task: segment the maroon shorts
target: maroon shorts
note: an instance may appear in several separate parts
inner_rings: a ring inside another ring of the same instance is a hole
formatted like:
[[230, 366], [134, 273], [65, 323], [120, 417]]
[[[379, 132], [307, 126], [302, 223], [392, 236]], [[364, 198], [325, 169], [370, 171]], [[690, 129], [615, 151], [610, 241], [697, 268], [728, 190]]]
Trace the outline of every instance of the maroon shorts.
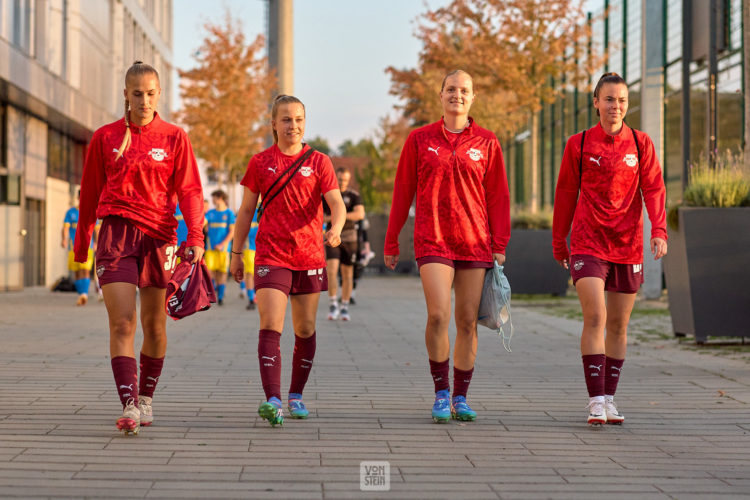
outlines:
[[493, 268], [493, 262], [462, 260], [453, 260], [437, 256], [425, 256], [416, 260], [419, 268], [426, 264], [435, 263], [443, 264], [455, 269], [487, 268]]
[[328, 290], [328, 282], [326, 268], [298, 271], [285, 268], [278, 266], [255, 264], [255, 289], [270, 288], [278, 289], [288, 295], [292, 295], [316, 293]]
[[622, 264], [609, 262], [594, 256], [586, 255], [572, 255], [569, 260], [570, 264], [570, 270], [574, 285], [580, 279], [586, 277], [595, 277], [604, 280], [605, 284], [605, 290], [614, 292], [631, 294], [637, 292], [644, 280], [643, 275], [643, 268], [642, 264]]
[[175, 266], [177, 246], [147, 235], [126, 218], [109, 216], [103, 219], [98, 238], [96, 256], [96, 272], [101, 285], [117, 282], [132, 283], [140, 288], [151, 287], [166, 288]]

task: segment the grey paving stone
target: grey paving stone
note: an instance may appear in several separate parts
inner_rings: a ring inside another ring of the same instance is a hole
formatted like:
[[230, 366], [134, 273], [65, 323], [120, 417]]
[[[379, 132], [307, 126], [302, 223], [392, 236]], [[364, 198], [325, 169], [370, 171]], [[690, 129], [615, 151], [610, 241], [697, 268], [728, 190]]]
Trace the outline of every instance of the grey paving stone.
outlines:
[[[106, 312], [99, 302], [76, 309], [65, 296], [37, 289], [2, 296], [0, 316], [11, 321], [0, 352], [0, 497], [312, 498], [603, 498], [599, 484], [608, 483], [605, 499], [747, 498], [750, 494], [750, 390], [747, 363], [682, 349], [672, 340], [629, 346], [626, 369], [616, 398], [627, 419], [624, 426], [589, 429], [585, 422], [586, 391], [580, 368], [580, 322], [545, 315], [543, 307], [515, 307], [513, 353], [506, 353], [495, 335], [480, 327], [479, 354], [468, 399], [479, 415], [477, 422], [434, 425], [429, 415], [433, 397], [423, 336], [426, 313], [419, 280], [411, 277], [365, 277], [351, 323], [328, 322], [319, 314], [317, 355], [304, 397], [312, 415], [307, 421], [286, 420], [283, 427], [273, 429], [255, 413], [263, 395], [257, 368], [257, 313], [248, 313], [235, 293], [227, 293], [227, 304], [168, 325], [170, 348], [154, 401], [156, 423], [138, 436], [122, 436], [113, 427], [120, 407], [111, 374], [106, 338]], [[379, 493], [359, 491], [359, 462], [386, 459], [391, 465], [391, 492]], [[282, 390], [288, 388], [293, 339], [289, 314], [282, 338]], [[121, 489], [123, 474], [140, 478], [135, 490]]]

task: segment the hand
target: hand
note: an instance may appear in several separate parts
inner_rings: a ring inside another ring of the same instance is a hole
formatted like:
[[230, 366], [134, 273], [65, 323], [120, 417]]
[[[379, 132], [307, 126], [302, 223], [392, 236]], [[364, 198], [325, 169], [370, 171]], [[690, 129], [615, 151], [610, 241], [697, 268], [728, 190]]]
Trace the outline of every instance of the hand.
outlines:
[[569, 269], [569, 262], [568, 258], [564, 258], [566, 259], [558, 260], [557, 259], [558, 264], [565, 269]]
[[335, 231], [332, 229], [326, 232], [324, 236], [324, 240], [326, 244], [332, 247], [336, 247], [340, 245], [341, 241], [340, 235], [340, 231]]
[[226, 246], [225, 245], [224, 243], [219, 243], [215, 248], [215, 250], [221, 251], [225, 251]]
[[495, 262], [499, 265], [504, 265], [505, 261], [505, 255], [501, 253], [493, 253], [493, 258]]
[[203, 257], [204, 252], [204, 248], [201, 246], [190, 246], [185, 249], [185, 253], [191, 264], [195, 264], [200, 262]]
[[664, 239], [660, 238], [652, 238], [650, 242], [651, 251], [654, 256], [654, 260], [657, 260], [667, 254], [667, 243]]
[[396, 255], [384, 255], [384, 262], [387, 268], [394, 270], [399, 260], [399, 256], [398, 254]]
[[61, 246], [62, 248], [66, 248], [67, 246], [67, 242], [66, 240], [62, 240], [61, 242]]
[[232, 252], [231, 256], [230, 269], [230, 273], [233, 277], [237, 283], [241, 283], [244, 279], [244, 261], [241, 255]]

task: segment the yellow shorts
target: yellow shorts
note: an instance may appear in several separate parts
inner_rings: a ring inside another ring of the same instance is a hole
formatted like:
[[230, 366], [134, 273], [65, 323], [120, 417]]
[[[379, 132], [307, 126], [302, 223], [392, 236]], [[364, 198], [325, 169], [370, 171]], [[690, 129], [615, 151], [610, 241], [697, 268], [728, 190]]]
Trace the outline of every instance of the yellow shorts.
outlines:
[[209, 271], [221, 272], [225, 273], [228, 272], [229, 263], [228, 252], [216, 250], [206, 250], [204, 254], [206, 265]]
[[245, 249], [243, 253], [243, 260], [245, 273], [254, 274], [254, 267], [255, 251], [253, 250]]
[[68, 269], [73, 272], [80, 271], [89, 271], [93, 268], [94, 260], [94, 253], [93, 249], [89, 248], [87, 261], [85, 263], [81, 263], [75, 262], [74, 253], [72, 250], [68, 252]]

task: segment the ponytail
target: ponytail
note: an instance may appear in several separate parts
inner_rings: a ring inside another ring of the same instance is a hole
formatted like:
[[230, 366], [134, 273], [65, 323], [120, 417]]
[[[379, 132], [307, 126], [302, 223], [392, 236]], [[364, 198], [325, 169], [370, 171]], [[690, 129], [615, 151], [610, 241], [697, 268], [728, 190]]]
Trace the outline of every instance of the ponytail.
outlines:
[[[126, 88], [129, 79], [133, 77], [140, 76], [144, 74], [154, 74], [159, 81], [159, 76], [157, 71], [153, 67], [138, 60], [136, 60], [127, 71], [125, 77], [125, 82]], [[127, 99], [124, 100], [124, 118], [126, 130], [123, 140], [120, 147], [117, 152], [116, 161], [120, 158], [129, 147], [131, 143], [131, 135], [129, 119], [129, 103]]]

